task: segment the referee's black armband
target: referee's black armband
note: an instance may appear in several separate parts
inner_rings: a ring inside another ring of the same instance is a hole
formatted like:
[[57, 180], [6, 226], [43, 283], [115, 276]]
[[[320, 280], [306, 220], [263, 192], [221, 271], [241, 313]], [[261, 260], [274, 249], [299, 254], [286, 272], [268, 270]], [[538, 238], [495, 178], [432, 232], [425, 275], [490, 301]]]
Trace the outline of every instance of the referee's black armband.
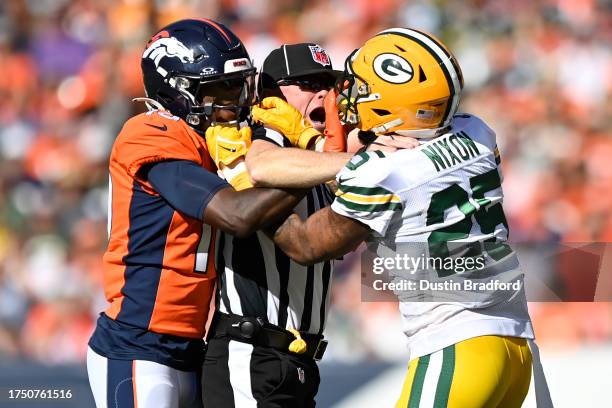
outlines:
[[266, 141], [272, 143], [281, 147], [288, 147], [292, 146], [290, 141], [286, 137], [280, 133], [274, 130], [266, 128], [264, 126], [256, 124], [257, 125], [252, 125], [252, 135], [251, 139], [254, 141], [257, 140], [261, 140]]
[[229, 185], [226, 181], [195, 163], [190, 161], [164, 161], [153, 164], [146, 169], [146, 177], [155, 190], [176, 210], [192, 218], [202, 220], [205, 208], [217, 191]]

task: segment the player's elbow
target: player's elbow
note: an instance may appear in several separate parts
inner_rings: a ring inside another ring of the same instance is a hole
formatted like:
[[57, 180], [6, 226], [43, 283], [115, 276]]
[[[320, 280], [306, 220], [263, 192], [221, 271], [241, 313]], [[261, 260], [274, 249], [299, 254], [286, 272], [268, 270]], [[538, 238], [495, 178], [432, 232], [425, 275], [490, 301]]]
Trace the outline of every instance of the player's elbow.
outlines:
[[245, 238], [255, 233], [258, 230], [254, 226], [244, 225], [238, 228], [237, 227], [235, 234], [232, 234], [235, 236], [239, 238]]
[[215, 226], [224, 232], [239, 238], [247, 237], [256, 231], [256, 226], [251, 222], [242, 214], [238, 211], [223, 211], [218, 214], [216, 221]]
[[316, 258], [304, 257], [299, 257], [296, 259], [294, 259], [294, 261], [303, 266], [310, 266], [315, 264], [318, 262]]
[[232, 233], [235, 237], [242, 238], [248, 237], [257, 231], [257, 227], [256, 222], [247, 218], [242, 214], [235, 214], [232, 218], [231, 225]]
[[298, 257], [298, 258], [293, 260], [303, 266], [310, 266], [320, 262], [324, 260], [323, 259], [319, 257], [306, 256]]
[[307, 248], [301, 247], [296, 247], [292, 248], [288, 248], [284, 249], [287, 256], [297, 263], [303, 266], [310, 266], [320, 261], [321, 261], [321, 257], [317, 256], [313, 251]]
[[302, 255], [299, 251], [283, 250], [288, 257], [295, 262], [299, 264], [304, 266], [308, 266], [308, 259]]

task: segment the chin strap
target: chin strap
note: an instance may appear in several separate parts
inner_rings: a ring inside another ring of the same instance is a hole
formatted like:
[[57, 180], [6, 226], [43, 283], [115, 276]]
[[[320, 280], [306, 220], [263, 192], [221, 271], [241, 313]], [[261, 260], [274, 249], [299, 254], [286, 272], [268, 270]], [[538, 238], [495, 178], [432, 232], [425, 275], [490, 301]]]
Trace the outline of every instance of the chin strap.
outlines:
[[149, 110], [157, 110], [164, 111], [166, 110], [161, 103], [157, 101], [147, 97], [138, 97], [132, 99], [132, 102], [144, 102]]
[[412, 137], [406, 136], [393, 135], [389, 134], [390, 135], [380, 135], [370, 144], [375, 145], [391, 147], [397, 149], [409, 149], [417, 147], [419, 143], [418, 139]]
[[401, 125], [404, 123], [402, 119], [398, 118], [393, 120], [376, 127], [374, 127], [370, 130], [376, 134], [382, 134], [386, 132], [390, 129], [397, 126]]
[[393, 132], [398, 135], [411, 137], [419, 139], [427, 139], [436, 137], [441, 135], [447, 131], [451, 127], [447, 126], [445, 127], [436, 128], [430, 129], [426, 129], [404, 130], [399, 130]]

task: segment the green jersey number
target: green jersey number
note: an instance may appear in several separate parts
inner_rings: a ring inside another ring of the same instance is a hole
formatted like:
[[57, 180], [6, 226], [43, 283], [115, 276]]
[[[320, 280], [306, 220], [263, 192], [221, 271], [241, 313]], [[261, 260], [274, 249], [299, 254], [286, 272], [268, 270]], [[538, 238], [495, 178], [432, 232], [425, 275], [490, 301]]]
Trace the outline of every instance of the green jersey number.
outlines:
[[[484, 208], [492, 202], [485, 198], [485, 193], [501, 187], [501, 182], [497, 168], [486, 173], [469, 178], [473, 199], [481, 206], [478, 210], [469, 200], [469, 193], [458, 185], [454, 184], [432, 195], [427, 214], [427, 225], [443, 223], [445, 211], [455, 206], [464, 214], [465, 218], [456, 223], [431, 233], [428, 240], [430, 256], [445, 259], [449, 257], [448, 242], [467, 238], [473, 225], [472, 214], [483, 234], [489, 234], [494, 232], [497, 225], [502, 224], [508, 229], [508, 224], [500, 202], [488, 208]], [[511, 252], [510, 247], [502, 243], [497, 243], [495, 238], [485, 240], [486, 250], [489, 256], [496, 260], [503, 258]], [[483, 251], [479, 242], [472, 244], [466, 244], [467, 251], [462, 257], [477, 256], [482, 256]], [[445, 277], [454, 274], [453, 268], [447, 269], [437, 269], [439, 277]]]

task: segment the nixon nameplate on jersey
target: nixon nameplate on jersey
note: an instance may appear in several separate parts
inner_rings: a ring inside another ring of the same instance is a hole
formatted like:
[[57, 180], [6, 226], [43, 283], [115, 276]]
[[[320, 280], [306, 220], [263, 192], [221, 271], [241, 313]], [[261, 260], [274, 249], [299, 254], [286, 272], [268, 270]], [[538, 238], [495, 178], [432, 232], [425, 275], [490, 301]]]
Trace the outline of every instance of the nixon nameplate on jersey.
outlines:
[[465, 132], [461, 131], [456, 134], [451, 134], [441, 137], [422, 150], [422, 151], [432, 162], [438, 172], [443, 169], [447, 168], [471, 159], [478, 156], [480, 152], [476, 144]]

